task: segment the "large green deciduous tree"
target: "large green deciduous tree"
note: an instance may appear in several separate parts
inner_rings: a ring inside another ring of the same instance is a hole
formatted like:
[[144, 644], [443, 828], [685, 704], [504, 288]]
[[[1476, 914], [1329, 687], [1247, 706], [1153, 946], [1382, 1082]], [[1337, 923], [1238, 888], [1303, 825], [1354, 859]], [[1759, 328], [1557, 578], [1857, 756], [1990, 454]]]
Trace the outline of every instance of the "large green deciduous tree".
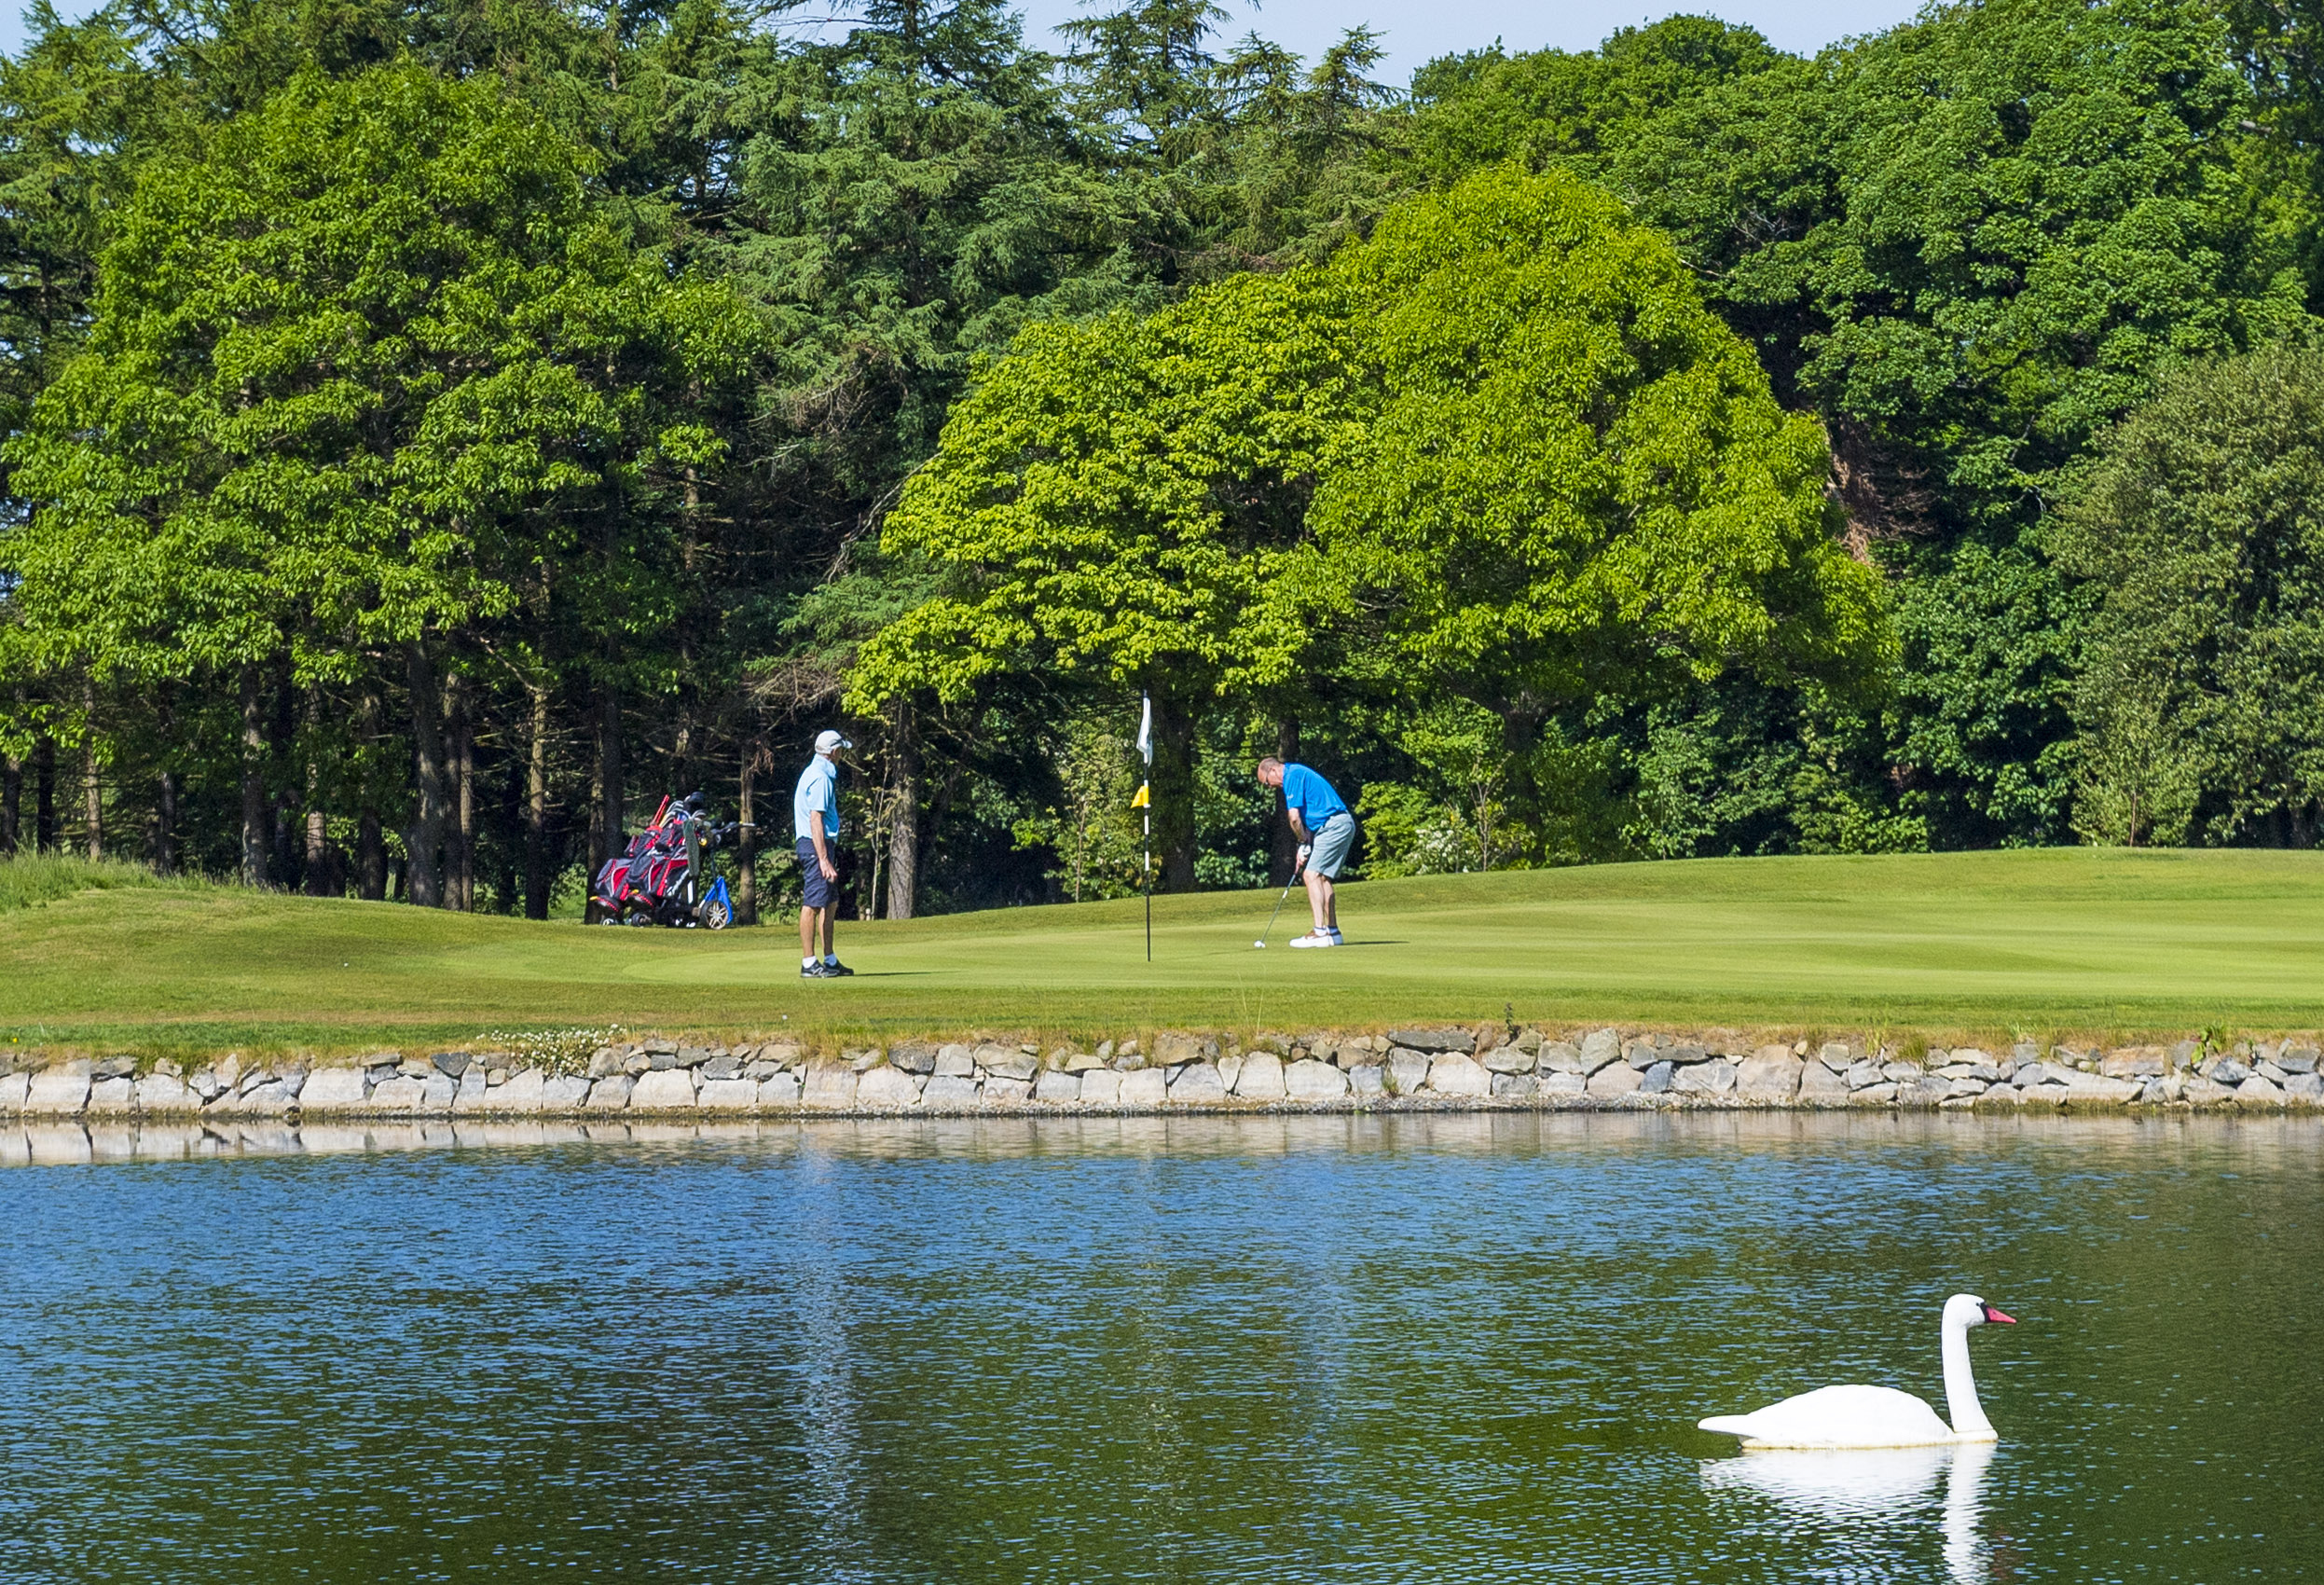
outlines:
[[2312, 846], [2324, 807], [2324, 349], [2301, 343], [2194, 366], [2166, 380], [2154, 399], [2108, 436], [2087, 493], [2066, 514], [2056, 536], [2058, 559], [2099, 592], [2076, 700], [2083, 764], [2078, 822], [2088, 834], [2109, 841], [2176, 840], [2194, 829], [2212, 840]]
[[258, 694], [269, 669], [285, 664], [302, 682], [354, 682], [367, 667], [393, 668], [409, 692], [419, 803], [408, 838], [414, 900], [434, 902], [448, 794], [437, 713], [443, 674], [524, 611], [535, 625], [515, 641], [546, 642], [541, 624], [568, 600], [597, 608], [596, 630], [652, 633], [667, 617], [667, 470], [708, 459], [715, 442], [678, 404], [731, 369], [750, 331], [730, 294], [673, 279], [658, 257], [632, 247], [595, 212], [589, 154], [485, 80], [455, 85], [417, 67], [394, 67], [337, 84], [307, 76], [214, 132], [199, 158], [155, 163], [105, 252], [89, 350], [43, 394], [29, 431], [9, 448], [18, 492], [39, 503], [30, 522], [0, 541], [27, 637], [93, 668], [146, 678], [239, 677], [245, 735], [244, 870], [259, 879]]
[[[854, 696], [867, 705], [912, 685], [961, 694], [1003, 670], [1090, 666], [1176, 704], [1286, 686], [1324, 638], [1355, 634], [1386, 649], [1414, 695], [1449, 690], [1532, 723], [1596, 696], [1748, 664], [1778, 672], [1860, 673], [1878, 662], [1886, 634], [1877, 577], [1838, 549], [1816, 424], [1781, 412], [1749, 351], [1712, 316], [1670, 245], [1574, 177], [1503, 168], [1392, 212], [1374, 237], [1321, 267], [1222, 283], [1158, 316], [1030, 331], [956, 410], [938, 453], [888, 520], [887, 540], [946, 569], [955, 584], [867, 645]], [[1183, 816], [1170, 820], [1177, 884], [1192, 878]], [[1158, 777], [1164, 818], [1179, 787]]]

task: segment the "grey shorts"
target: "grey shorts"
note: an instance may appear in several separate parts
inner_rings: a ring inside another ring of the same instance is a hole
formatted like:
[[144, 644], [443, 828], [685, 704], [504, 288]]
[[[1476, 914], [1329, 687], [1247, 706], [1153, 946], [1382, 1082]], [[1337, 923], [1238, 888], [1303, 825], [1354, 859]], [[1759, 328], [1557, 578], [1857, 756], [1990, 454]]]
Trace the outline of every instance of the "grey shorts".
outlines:
[[1327, 878], [1335, 878], [1347, 858], [1356, 832], [1356, 825], [1351, 814], [1343, 810], [1329, 817], [1313, 837], [1307, 872]]

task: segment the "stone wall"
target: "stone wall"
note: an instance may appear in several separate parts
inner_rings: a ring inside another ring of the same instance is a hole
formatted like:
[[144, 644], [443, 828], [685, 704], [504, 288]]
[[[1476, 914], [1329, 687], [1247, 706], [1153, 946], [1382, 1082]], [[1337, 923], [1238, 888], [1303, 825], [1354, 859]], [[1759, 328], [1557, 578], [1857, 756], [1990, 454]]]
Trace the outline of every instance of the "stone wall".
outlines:
[[2237, 1043], [2215, 1052], [2194, 1042], [2112, 1049], [1931, 1049], [1912, 1057], [1850, 1041], [1781, 1043], [1616, 1029], [1553, 1031], [1490, 1026], [1237, 1039], [1182, 1033], [1077, 1047], [907, 1041], [828, 1054], [791, 1041], [694, 1045], [666, 1039], [599, 1048], [586, 1059], [528, 1065], [502, 1052], [383, 1053], [358, 1060], [250, 1062], [235, 1054], [191, 1069], [168, 1060], [142, 1064], [127, 1056], [19, 1065], [0, 1077], [0, 1114], [34, 1117], [344, 1117], [874, 1114], [956, 1115], [1007, 1110], [1137, 1113], [1168, 1110], [1492, 1110], [1690, 1109], [2324, 1108], [2317, 1044], [2300, 1040]]

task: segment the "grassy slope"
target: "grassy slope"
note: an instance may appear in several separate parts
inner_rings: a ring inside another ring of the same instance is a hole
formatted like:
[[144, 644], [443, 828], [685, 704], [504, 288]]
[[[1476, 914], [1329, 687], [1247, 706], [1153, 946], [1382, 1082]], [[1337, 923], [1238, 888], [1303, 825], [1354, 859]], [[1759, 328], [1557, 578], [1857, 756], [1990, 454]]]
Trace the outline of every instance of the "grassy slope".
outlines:
[[465, 1041], [494, 1028], [605, 1025], [736, 1033], [1012, 1030], [1102, 1035], [1154, 1027], [1289, 1027], [1490, 1016], [1510, 1003], [1520, 1018], [1566, 1023], [1601, 1019], [1822, 1030], [2134, 1031], [2324, 1025], [2324, 854], [2056, 851], [1680, 862], [1370, 883], [1342, 892], [1349, 947], [1326, 954], [1251, 947], [1273, 894], [1211, 894], [1156, 902], [1154, 964], [1146, 964], [1135, 901], [841, 927], [853, 981], [802, 984], [788, 929], [683, 933], [443, 915], [397, 906], [186, 889], [88, 890], [0, 914], [0, 1041], [113, 1049], [351, 1048]]

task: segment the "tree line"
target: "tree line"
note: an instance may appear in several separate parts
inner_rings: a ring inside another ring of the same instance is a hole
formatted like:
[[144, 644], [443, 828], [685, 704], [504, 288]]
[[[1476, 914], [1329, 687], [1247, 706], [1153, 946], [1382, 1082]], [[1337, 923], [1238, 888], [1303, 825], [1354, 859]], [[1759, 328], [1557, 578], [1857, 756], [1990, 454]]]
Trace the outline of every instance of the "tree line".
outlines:
[[721, 0], [613, 7], [439, 0], [123, 0], [73, 23], [42, 7], [0, 85], [0, 848], [67, 845], [279, 887], [547, 917], [665, 792], [704, 788], [775, 834], [743, 849], [737, 902], [780, 902], [788, 783], [821, 725], [855, 737], [849, 897], [868, 916], [1127, 892], [1142, 876], [1130, 802], [1138, 695], [1155, 697], [1163, 885], [1254, 885], [1289, 861], [1246, 761], [1274, 751], [1325, 765], [1360, 806], [1371, 875], [1644, 857], [2107, 841], [2312, 842], [2324, 765], [2304, 705], [2319, 665], [2309, 495], [2319, 375], [2316, 21], [2299, 9], [1987, 0], [1802, 59], [1703, 17], [1619, 31], [1595, 51], [1451, 56], [1392, 88], [1363, 29], [1309, 63], [1256, 36], [1225, 41], [1207, 0], [1094, 8], [1049, 53], [996, 0], [876, 0], [837, 22]]

